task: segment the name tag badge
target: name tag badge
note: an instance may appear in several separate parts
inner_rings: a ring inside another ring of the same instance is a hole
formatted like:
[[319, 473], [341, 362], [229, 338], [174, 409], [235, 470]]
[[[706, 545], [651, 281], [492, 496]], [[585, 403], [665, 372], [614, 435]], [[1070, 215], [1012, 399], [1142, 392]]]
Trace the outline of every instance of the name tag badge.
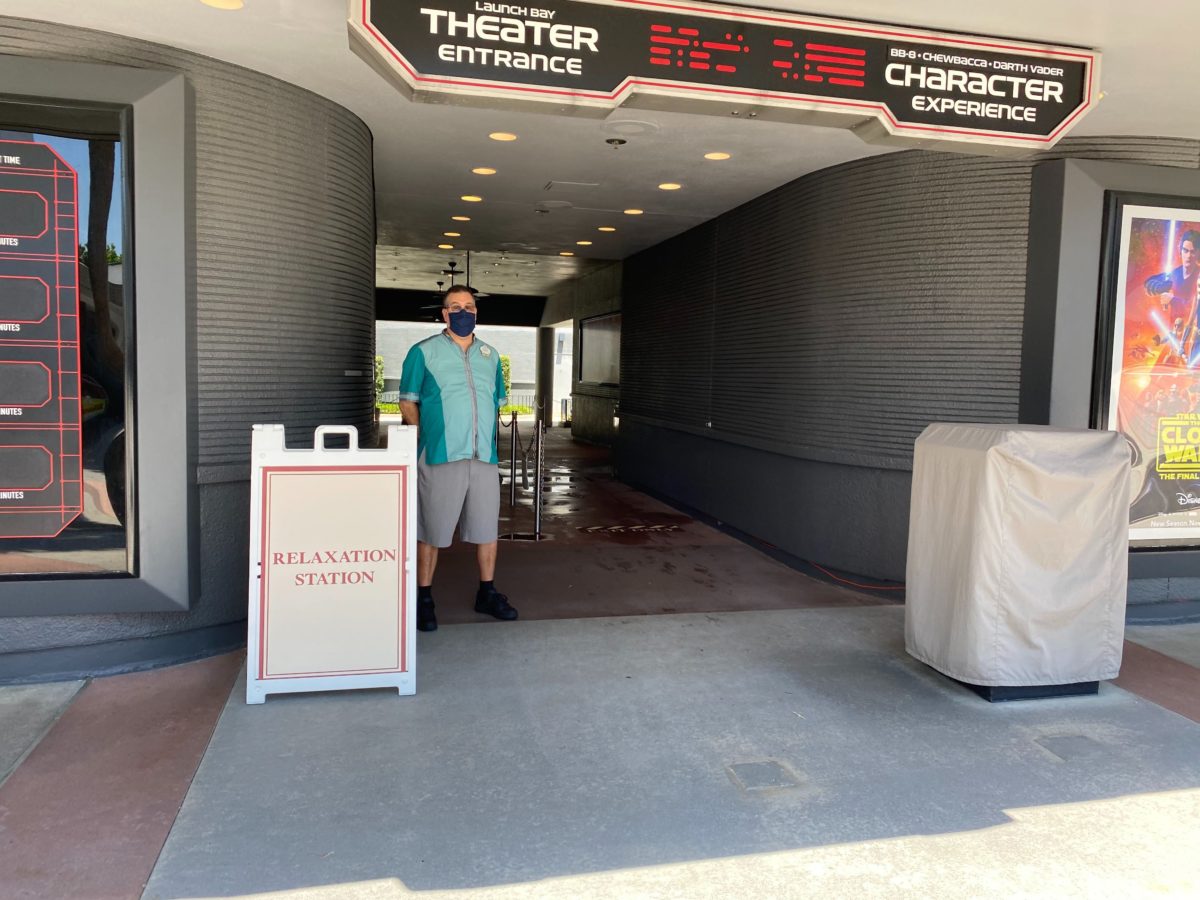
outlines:
[[481, 352], [484, 357], [490, 357], [491, 353], [491, 348], [487, 346], [481, 347]]

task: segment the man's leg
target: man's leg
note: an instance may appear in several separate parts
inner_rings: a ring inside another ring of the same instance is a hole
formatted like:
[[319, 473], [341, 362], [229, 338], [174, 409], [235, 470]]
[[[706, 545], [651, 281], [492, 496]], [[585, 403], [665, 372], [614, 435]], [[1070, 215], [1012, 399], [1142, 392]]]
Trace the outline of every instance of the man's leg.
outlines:
[[[418, 541], [417, 546], [418, 565], [417, 582], [419, 588], [426, 588], [431, 587], [437, 564], [439, 548], [433, 545]], [[493, 568], [494, 566], [494, 554], [493, 556]]]
[[[494, 581], [498, 546], [497, 540], [492, 542], [477, 545], [477, 558], [481, 582], [488, 583]], [[436, 548], [434, 548], [435, 558], [436, 563]]]
[[417, 544], [417, 628], [421, 631], [434, 631], [438, 628], [432, 592], [432, 583], [437, 564], [439, 547], [447, 547], [451, 544], [454, 528], [462, 508], [467, 486], [467, 468], [457, 464], [429, 465], [422, 458], [419, 462]]
[[495, 465], [474, 461], [470, 483], [460, 527], [460, 534], [463, 541], [477, 544], [477, 559], [480, 575], [480, 584], [475, 603], [475, 611], [506, 621], [516, 620], [519, 612], [509, 604], [507, 596], [495, 590], [494, 581], [497, 555], [498, 523], [500, 502], [498, 478]]

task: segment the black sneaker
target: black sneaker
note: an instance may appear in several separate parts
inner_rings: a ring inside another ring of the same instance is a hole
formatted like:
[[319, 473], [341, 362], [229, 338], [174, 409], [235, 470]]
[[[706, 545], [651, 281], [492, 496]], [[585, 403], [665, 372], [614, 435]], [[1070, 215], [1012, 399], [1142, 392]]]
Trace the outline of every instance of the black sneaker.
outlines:
[[492, 589], [488, 591], [481, 591], [477, 593], [474, 609], [478, 613], [490, 615], [497, 619], [505, 621], [512, 621], [518, 619], [518, 611], [509, 604], [507, 596]]
[[429, 632], [436, 631], [438, 627], [435, 611], [435, 605], [433, 599], [418, 599], [417, 608], [417, 630], [424, 632]]

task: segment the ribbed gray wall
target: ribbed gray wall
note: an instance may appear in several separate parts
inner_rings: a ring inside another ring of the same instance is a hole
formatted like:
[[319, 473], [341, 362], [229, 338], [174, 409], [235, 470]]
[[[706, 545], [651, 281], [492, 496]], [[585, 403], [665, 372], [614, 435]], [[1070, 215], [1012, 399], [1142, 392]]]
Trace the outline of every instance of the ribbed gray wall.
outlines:
[[[622, 411], [701, 431], [715, 437], [805, 458], [907, 469], [914, 439], [930, 421], [1016, 421], [1023, 312], [1031, 162], [924, 152], [903, 152], [851, 163], [802, 178], [625, 262]], [[1196, 141], [1113, 138], [1066, 143], [1053, 154], [1192, 167], [1200, 166], [1200, 145]]]
[[[2, 620], [0, 653], [129, 639], [220, 624], [244, 618], [250, 425], [257, 422], [284, 422], [290, 442], [305, 443], [318, 423], [343, 423], [369, 428], [373, 412], [374, 286], [374, 212], [371, 134], [352, 113], [310, 92], [239, 67], [167, 47], [100, 32], [0, 16], [0, 53], [183, 72], [194, 92], [196, 193], [195, 200], [195, 369], [192, 390], [196, 413], [201, 529], [201, 596], [192, 613]], [[139, 304], [162, 302], [167, 298], [142, 297]]]
[[[625, 262], [621, 413], [637, 425], [621, 431], [621, 474], [790, 551], [862, 573], [902, 577], [907, 515], [907, 488], [889, 481], [884, 503], [874, 472], [910, 469], [914, 439], [930, 421], [1017, 421], [1031, 173], [1037, 160], [1062, 156], [1200, 168], [1200, 141], [1118, 137], [1066, 140], [1051, 153], [1019, 160], [912, 151], [874, 157], [810, 174]], [[680, 481], [677, 464], [661, 456], [665, 429], [690, 437], [669, 439], [674, 452], [720, 460], [721, 484], [700, 476]], [[840, 494], [788, 492], [787, 511], [775, 510], [783, 485], [838, 483]], [[832, 546], [828, 534], [849, 536]], [[851, 527], [870, 518], [869, 529]], [[765, 482], [753, 473], [772, 472]]]

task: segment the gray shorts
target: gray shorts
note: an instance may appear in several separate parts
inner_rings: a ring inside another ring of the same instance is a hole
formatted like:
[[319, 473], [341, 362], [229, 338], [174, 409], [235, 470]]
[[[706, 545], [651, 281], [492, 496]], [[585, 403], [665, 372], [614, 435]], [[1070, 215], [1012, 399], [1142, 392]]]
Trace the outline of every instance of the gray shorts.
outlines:
[[420, 542], [441, 548], [450, 547], [457, 525], [462, 542], [486, 544], [497, 540], [500, 502], [499, 466], [475, 460], [459, 460], [442, 464], [426, 464], [423, 454], [418, 464], [418, 517], [417, 535]]

